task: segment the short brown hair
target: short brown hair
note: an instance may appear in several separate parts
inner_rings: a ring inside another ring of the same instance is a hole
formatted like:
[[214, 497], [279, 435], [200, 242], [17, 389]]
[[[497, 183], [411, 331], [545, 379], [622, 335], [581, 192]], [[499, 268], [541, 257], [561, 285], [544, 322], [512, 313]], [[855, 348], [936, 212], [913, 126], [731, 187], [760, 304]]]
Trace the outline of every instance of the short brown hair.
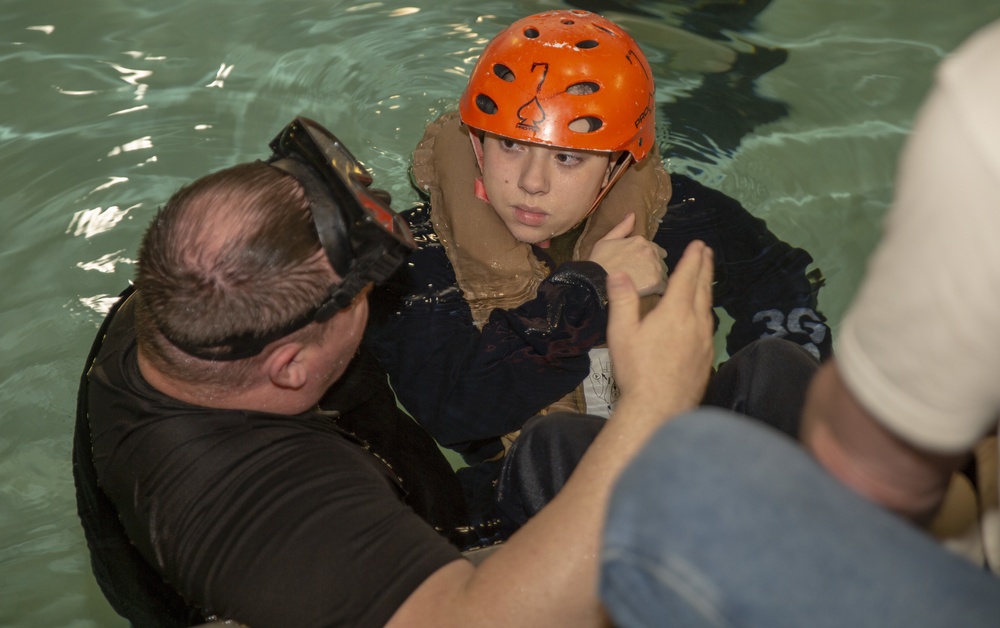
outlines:
[[260, 161], [235, 166], [204, 177], [177, 191], [155, 217], [146, 232], [139, 251], [137, 279], [137, 332], [141, 349], [160, 368], [173, 377], [191, 382], [231, 384], [244, 375], [256, 358], [225, 363], [200, 360], [183, 353], [167, 339], [194, 346], [209, 347], [237, 334], [261, 334], [281, 328], [324, 300], [335, 277], [323, 253], [303, 189], [293, 177]]

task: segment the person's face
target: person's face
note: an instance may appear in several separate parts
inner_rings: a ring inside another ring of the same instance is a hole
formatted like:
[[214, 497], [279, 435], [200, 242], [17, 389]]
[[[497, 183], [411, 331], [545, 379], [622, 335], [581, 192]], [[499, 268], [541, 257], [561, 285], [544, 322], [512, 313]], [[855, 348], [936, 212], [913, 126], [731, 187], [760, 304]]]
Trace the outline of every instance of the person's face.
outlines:
[[535, 244], [567, 232], [586, 217], [603, 185], [607, 183], [610, 172], [609, 153], [572, 150], [516, 141], [487, 133], [483, 142], [483, 181], [487, 194], [494, 209], [518, 241]]

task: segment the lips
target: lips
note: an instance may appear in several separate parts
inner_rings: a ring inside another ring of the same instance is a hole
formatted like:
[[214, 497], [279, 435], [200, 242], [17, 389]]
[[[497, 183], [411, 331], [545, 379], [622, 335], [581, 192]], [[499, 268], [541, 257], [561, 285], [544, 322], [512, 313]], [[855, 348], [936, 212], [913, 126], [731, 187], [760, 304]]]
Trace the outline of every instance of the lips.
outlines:
[[524, 225], [532, 227], [538, 227], [545, 223], [548, 218], [548, 214], [519, 206], [513, 207], [515, 220]]

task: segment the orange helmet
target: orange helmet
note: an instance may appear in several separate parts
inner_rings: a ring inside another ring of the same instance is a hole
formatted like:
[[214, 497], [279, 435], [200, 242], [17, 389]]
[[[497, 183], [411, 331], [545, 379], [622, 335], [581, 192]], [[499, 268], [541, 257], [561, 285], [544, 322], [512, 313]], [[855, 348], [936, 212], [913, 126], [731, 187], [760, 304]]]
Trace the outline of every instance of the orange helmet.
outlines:
[[636, 42], [616, 24], [598, 15], [583, 10], [560, 10], [545, 12], [518, 20], [495, 37], [482, 52], [459, 104], [461, 118], [467, 126], [511, 139], [579, 150], [626, 151], [639, 162], [650, 150], [655, 139], [654, 82], [649, 64]]

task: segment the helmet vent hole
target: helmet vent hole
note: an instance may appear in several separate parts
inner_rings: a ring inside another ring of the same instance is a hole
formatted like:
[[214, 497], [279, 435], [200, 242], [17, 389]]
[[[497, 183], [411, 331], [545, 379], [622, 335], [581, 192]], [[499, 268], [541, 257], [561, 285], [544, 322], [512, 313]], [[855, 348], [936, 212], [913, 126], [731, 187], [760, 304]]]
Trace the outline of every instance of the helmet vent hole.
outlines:
[[592, 49], [598, 47], [599, 42], [595, 40], [584, 40], [579, 42], [575, 46], [579, 49]]
[[561, 24], [568, 26], [571, 26], [575, 24], [575, 21], [566, 19], [568, 20], [562, 20]]
[[490, 115], [495, 115], [498, 111], [498, 106], [494, 100], [484, 94], [480, 94], [476, 96], [475, 102], [478, 109], [484, 113]]
[[592, 133], [603, 127], [603, 121], [597, 117], [589, 116], [574, 119], [567, 127], [572, 131], [578, 133]]
[[534, 39], [539, 37], [540, 35], [539, 31], [536, 28], [531, 27], [524, 29], [524, 36], [530, 39]]
[[493, 74], [505, 82], [514, 82], [515, 78], [514, 72], [508, 67], [502, 64], [495, 64], [493, 67]]
[[576, 83], [568, 87], [566, 91], [568, 94], [577, 96], [584, 95], [590, 95], [596, 93], [600, 90], [600, 86], [594, 82], [587, 81]]

